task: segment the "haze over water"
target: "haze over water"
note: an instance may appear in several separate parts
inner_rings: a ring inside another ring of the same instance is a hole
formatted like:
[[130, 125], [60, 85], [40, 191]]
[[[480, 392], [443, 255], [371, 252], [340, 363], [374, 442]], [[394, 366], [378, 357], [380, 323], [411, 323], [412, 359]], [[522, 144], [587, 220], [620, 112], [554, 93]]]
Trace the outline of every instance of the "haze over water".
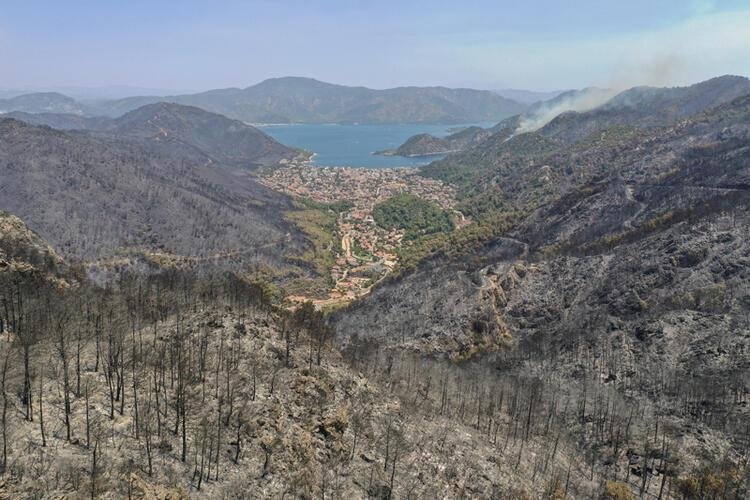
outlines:
[[283, 144], [304, 149], [315, 153], [313, 164], [319, 166], [353, 167], [368, 168], [413, 167], [426, 164], [438, 158], [437, 156], [413, 158], [373, 155], [375, 151], [396, 148], [413, 135], [427, 133], [440, 137], [447, 135], [459, 129], [474, 125], [489, 127], [495, 123], [479, 123], [477, 124], [366, 124], [361, 125], [349, 124], [305, 124], [283, 125], [262, 125], [258, 127]]

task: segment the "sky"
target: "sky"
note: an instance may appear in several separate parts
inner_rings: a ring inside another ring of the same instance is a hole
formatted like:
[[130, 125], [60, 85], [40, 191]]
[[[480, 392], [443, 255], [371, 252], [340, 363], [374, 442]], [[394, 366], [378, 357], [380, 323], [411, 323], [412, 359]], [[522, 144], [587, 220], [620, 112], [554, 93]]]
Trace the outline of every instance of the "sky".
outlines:
[[639, 85], [682, 85], [724, 74], [750, 75], [750, 0], [514, 0], [411, 1], [373, 0], [249, 0], [245, 1], [153, 0], [0, 0], [0, 89], [121, 86], [189, 90], [248, 86], [268, 78], [289, 75], [311, 77], [335, 83], [382, 88], [406, 85], [553, 90], [594, 86], [617, 88]]

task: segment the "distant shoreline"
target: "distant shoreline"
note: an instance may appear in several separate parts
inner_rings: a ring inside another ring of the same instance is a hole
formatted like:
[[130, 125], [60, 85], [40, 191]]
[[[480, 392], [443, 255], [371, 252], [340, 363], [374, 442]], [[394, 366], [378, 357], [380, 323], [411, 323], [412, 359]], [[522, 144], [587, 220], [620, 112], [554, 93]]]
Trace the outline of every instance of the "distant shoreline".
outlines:
[[389, 157], [393, 157], [397, 156], [405, 158], [413, 158], [417, 159], [422, 158], [428, 158], [445, 156], [449, 154], [455, 153], [461, 150], [449, 150], [436, 152], [426, 153], [401, 154], [397, 153], [394, 149], [387, 150], [375, 151], [371, 153], [373, 155]]

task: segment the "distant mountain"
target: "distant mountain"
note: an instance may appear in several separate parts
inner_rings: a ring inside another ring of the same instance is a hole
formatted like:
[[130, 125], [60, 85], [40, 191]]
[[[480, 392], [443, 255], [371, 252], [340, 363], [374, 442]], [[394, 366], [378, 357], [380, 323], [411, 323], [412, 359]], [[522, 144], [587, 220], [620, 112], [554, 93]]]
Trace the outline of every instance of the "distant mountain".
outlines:
[[288, 198], [260, 185], [248, 175], [236, 170], [216, 167], [214, 160], [193, 148], [163, 148], [152, 142], [128, 140], [79, 132], [65, 132], [45, 127], [36, 127], [17, 120], [6, 118], [0, 121], [0, 209], [17, 215], [64, 256], [88, 260], [112, 257], [123, 249], [133, 248], [154, 250], [202, 259], [210, 258], [232, 263], [279, 262], [288, 251], [294, 252], [305, 244], [301, 233], [283, 219], [283, 213], [293, 207]]
[[187, 89], [173, 89], [151, 88], [121, 85], [113, 85], [109, 86], [85, 87], [76, 86], [66, 87], [54, 87], [48, 90], [61, 93], [83, 101], [107, 100], [118, 99], [142, 95], [164, 96], [178, 93], [187, 93]]
[[135, 96], [112, 100], [102, 99], [79, 101], [58, 93], [34, 93], [0, 99], [0, 112], [55, 113], [117, 117], [146, 105], [164, 101], [197, 107], [248, 123], [467, 123], [483, 121], [498, 121], [524, 111], [528, 105], [501, 96], [491, 91], [437, 87], [403, 87], [381, 90], [331, 84], [308, 78], [285, 77], [267, 80], [245, 89], [233, 88], [212, 90], [200, 93], [168, 96], [157, 95]]
[[26, 94], [45, 93], [58, 93], [71, 97], [84, 103], [92, 101], [111, 100], [143, 95], [158, 96], [174, 95], [180, 93], [188, 93], [187, 89], [169, 89], [129, 86], [125, 85], [111, 85], [109, 86], [34, 86], [23, 89], [6, 89], [0, 90], [0, 98], [10, 98]]
[[0, 91], [0, 99], [8, 99], [19, 96], [20, 95], [32, 93], [30, 92], [21, 90], [3, 89], [1, 90]]
[[49, 113], [35, 114], [15, 112], [4, 115], [36, 125], [44, 125], [63, 130], [89, 130], [103, 135], [147, 141], [165, 147], [177, 149], [188, 147], [194, 148], [221, 164], [235, 167], [250, 168], [275, 165], [283, 161], [289, 161], [302, 153], [298, 150], [284, 146], [260, 130], [237, 120], [232, 120], [218, 114], [205, 111], [195, 107], [163, 102], [144, 106], [115, 119], [103, 117], [87, 117], [78, 115]]
[[66, 113], [79, 115], [83, 115], [91, 111], [86, 106], [63, 94], [51, 92], [45, 93], [36, 93], [20, 95], [6, 99], [0, 99], [0, 113], [19, 111], [31, 113]]
[[21, 111], [7, 112], [9, 113], [0, 114], [0, 118], [13, 118], [25, 122], [29, 124], [38, 126], [42, 125], [61, 130], [94, 130], [102, 128], [111, 123], [113, 119], [106, 117], [93, 117], [69, 113], [56, 113], [52, 112], [38, 113], [32, 113]]
[[111, 116], [117, 116], [141, 106], [163, 100], [199, 107], [250, 123], [461, 123], [481, 121], [497, 121], [523, 111], [527, 106], [488, 91], [439, 87], [402, 87], [383, 90], [335, 85], [308, 78], [286, 77], [267, 80], [245, 89], [231, 88], [186, 95], [171, 96], [167, 98], [146, 96], [99, 103], [99, 112]]
[[503, 89], [501, 90], [496, 90], [495, 93], [501, 96], [527, 105], [531, 105], [538, 102], [552, 99], [566, 91], [552, 91], [546, 92], [532, 91], [520, 89]]

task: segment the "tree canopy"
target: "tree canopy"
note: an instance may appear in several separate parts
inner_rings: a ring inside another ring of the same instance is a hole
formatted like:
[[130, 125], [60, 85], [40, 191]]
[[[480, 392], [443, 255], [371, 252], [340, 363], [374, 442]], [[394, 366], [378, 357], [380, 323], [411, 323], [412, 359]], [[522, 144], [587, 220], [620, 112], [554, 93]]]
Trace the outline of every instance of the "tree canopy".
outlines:
[[373, 217], [376, 223], [386, 229], [401, 229], [405, 231], [405, 237], [410, 240], [426, 234], [452, 231], [454, 226], [450, 214], [433, 202], [410, 194], [403, 193], [394, 196], [376, 205], [373, 210]]

